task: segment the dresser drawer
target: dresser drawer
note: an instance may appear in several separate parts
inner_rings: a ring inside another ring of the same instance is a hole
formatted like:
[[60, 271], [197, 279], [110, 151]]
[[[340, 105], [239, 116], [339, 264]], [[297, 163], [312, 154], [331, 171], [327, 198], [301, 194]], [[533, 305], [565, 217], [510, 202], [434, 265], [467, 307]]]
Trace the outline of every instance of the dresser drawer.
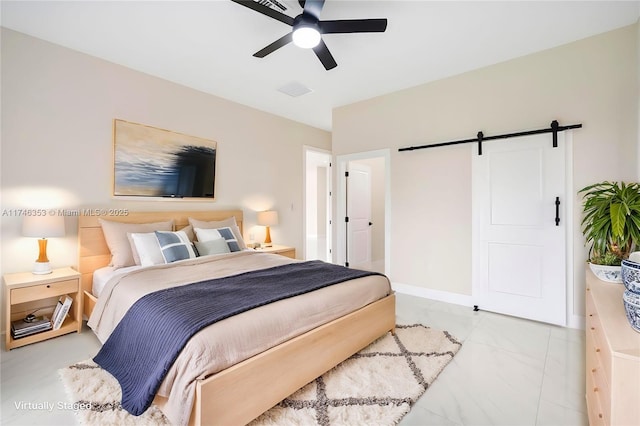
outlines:
[[607, 345], [601, 329], [596, 326], [595, 330], [590, 329], [586, 330], [590, 337], [587, 341], [586, 352], [594, 354], [598, 362], [602, 367], [604, 375], [608, 383], [609, 382], [612, 374], [611, 367], [612, 362], [611, 358], [611, 354]]
[[588, 369], [586, 376], [586, 399], [589, 422], [589, 426], [596, 426], [605, 425], [605, 417], [602, 409], [601, 400], [603, 396], [602, 393], [597, 391], [593, 376]]
[[612, 374], [611, 369], [611, 355], [600, 319], [594, 306], [591, 294], [587, 291], [586, 304], [586, 338], [586, 346], [587, 358], [590, 352], [595, 353], [599, 363], [604, 370], [604, 374], [608, 383]]
[[598, 364], [589, 371], [587, 375], [591, 376], [592, 388], [587, 388], [587, 392], [591, 391], [596, 395], [599, 402], [600, 410], [601, 410], [599, 414], [602, 414], [605, 424], [610, 424], [611, 414], [611, 392], [609, 384], [601, 365]]
[[59, 281], [54, 283], [44, 284], [21, 288], [11, 289], [11, 305], [27, 302], [36, 299], [43, 299], [51, 297], [60, 296], [66, 294], [77, 292], [79, 285], [78, 279], [73, 279], [71, 280]]

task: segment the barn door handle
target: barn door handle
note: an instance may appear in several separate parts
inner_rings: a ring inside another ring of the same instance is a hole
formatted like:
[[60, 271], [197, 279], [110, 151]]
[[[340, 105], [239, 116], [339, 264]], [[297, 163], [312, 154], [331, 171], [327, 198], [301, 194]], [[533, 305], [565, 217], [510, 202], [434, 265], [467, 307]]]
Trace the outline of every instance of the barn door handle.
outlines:
[[556, 197], [555, 204], [556, 213], [555, 216], [555, 222], [556, 226], [559, 226], [560, 220], [559, 215], [559, 211], [560, 201], [559, 197]]

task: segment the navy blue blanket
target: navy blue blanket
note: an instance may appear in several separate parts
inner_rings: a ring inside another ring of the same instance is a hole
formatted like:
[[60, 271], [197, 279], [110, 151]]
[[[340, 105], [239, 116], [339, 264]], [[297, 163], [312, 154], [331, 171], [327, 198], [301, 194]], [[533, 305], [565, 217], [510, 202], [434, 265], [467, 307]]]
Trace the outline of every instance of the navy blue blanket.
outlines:
[[157, 291], [146, 295], [133, 304], [93, 360], [110, 373], [119, 381], [122, 391], [122, 407], [134, 415], [141, 415], [150, 406], [163, 379], [188, 340], [201, 329], [213, 323], [254, 308], [352, 279], [377, 274], [371, 272], [356, 270], [319, 261], [310, 261], [284, 265]]

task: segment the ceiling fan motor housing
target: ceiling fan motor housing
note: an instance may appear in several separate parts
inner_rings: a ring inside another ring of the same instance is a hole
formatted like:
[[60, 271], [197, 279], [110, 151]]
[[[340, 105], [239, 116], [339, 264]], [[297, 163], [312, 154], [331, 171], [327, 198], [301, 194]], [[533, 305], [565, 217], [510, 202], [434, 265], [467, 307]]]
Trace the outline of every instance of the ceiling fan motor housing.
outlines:
[[316, 29], [320, 31], [318, 23], [319, 19], [313, 15], [303, 12], [294, 18], [293, 29], [294, 30], [301, 27], [311, 27]]
[[307, 13], [302, 13], [295, 18], [294, 21], [292, 31], [293, 42], [298, 46], [304, 48], [313, 48], [319, 44], [321, 37], [321, 33], [317, 18]]

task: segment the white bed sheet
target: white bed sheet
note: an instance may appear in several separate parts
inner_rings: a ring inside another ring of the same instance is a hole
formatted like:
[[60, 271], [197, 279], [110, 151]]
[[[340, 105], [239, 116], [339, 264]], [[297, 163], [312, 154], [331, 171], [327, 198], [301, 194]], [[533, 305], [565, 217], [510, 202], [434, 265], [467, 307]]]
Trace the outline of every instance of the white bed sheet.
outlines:
[[92, 289], [92, 293], [96, 298], [99, 297], [106, 284], [111, 278], [122, 275], [135, 270], [143, 268], [142, 266], [136, 265], [127, 267], [117, 268], [110, 266], [108, 266], [95, 270], [93, 274]]

